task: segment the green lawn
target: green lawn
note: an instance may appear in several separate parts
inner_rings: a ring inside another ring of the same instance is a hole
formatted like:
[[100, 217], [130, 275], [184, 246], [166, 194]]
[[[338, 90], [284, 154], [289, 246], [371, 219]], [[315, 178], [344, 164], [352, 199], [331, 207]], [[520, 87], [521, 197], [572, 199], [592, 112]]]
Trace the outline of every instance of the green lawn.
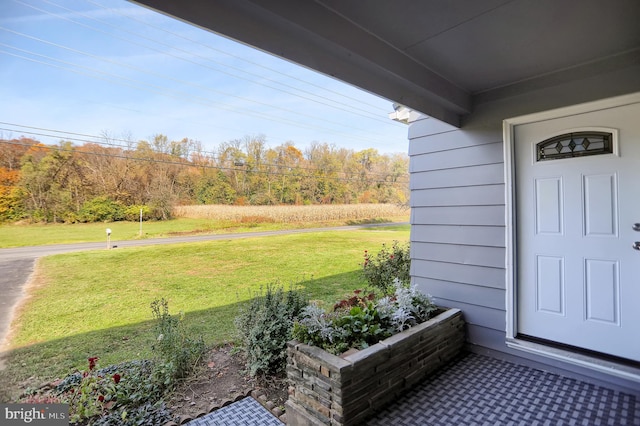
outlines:
[[227, 221], [215, 221], [208, 219], [193, 219], [181, 218], [172, 220], [143, 222], [142, 229], [142, 236], [140, 236], [140, 224], [135, 222], [90, 223], [84, 224], [0, 224], [0, 248], [86, 242], [93, 242], [106, 241], [106, 228], [112, 229], [112, 241], [163, 237], [203, 233], [221, 233], [274, 230], [298, 228], [305, 226], [298, 224], [288, 225], [275, 223], [243, 224]]
[[163, 297], [168, 300], [171, 313], [186, 312], [186, 327], [203, 336], [207, 345], [217, 345], [235, 339], [233, 321], [240, 307], [265, 285], [277, 281], [286, 287], [292, 284], [308, 293], [312, 299], [331, 303], [364, 284], [359, 270], [364, 250], [377, 251], [383, 243], [409, 240], [409, 226], [398, 226], [343, 232], [324, 232], [186, 244], [178, 244], [64, 254], [41, 259], [34, 285], [30, 290], [31, 296], [17, 318], [18, 327], [13, 339], [8, 368], [0, 374], [0, 382], [15, 382], [31, 376], [46, 377], [61, 376], [76, 368], [84, 368], [88, 356], [99, 356], [103, 365], [145, 356], [153, 339], [150, 304], [155, 299]]
[[142, 235], [140, 235], [140, 224], [136, 222], [123, 222], [75, 224], [0, 224], [0, 248], [18, 247], [87, 242], [95, 242], [106, 241], [106, 228], [112, 229], [111, 241], [141, 239], [201, 234], [217, 234], [295, 229], [347, 225], [344, 221], [336, 222], [296, 223], [240, 223], [232, 221], [223, 221], [219, 220], [179, 218], [171, 220], [143, 222], [142, 229]]

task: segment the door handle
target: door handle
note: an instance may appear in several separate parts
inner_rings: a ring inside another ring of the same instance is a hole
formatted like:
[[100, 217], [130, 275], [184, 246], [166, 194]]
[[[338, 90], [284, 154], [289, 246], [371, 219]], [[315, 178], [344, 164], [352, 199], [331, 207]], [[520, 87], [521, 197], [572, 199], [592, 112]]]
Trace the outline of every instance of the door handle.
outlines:
[[634, 225], [632, 227], [633, 230], [639, 232], [640, 232], [640, 223], [634, 223]]
[[640, 252], [640, 241], [636, 241], [636, 243], [635, 241], [632, 247], [636, 250], [639, 250]]

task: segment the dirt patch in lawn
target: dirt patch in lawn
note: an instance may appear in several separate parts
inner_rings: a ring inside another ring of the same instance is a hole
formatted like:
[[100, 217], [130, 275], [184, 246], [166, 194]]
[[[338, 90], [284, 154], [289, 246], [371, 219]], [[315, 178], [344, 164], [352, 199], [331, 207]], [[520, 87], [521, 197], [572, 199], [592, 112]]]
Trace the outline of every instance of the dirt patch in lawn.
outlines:
[[227, 400], [233, 400], [254, 390], [261, 392], [266, 396], [266, 400], [270, 401], [277, 407], [283, 408], [288, 395], [287, 389], [288, 385], [285, 378], [252, 378], [247, 375], [244, 356], [231, 346], [223, 346], [209, 351], [195, 373], [174, 391], [168, 404], [174, 415], [195, 417], [201, 412], [208, 412], [220, 406]]

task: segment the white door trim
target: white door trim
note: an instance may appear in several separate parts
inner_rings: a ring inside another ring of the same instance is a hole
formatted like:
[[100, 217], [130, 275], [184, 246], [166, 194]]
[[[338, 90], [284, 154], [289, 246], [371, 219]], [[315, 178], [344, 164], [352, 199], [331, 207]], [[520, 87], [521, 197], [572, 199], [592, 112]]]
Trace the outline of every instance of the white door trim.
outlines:
[[504, 120], [503, 125], [505, 177], [505, 194], [506, 252], [505, 256], [506, 274], [506, 344], [511, 348], [536, 354], [593, 369], [640, 383], [640, 369], [630, 368], [622, 368], [619, 364], [608, 362], [584, 355], [580, 355], [566, 350], [561, 350], [537, 343], [533, 343], [517, 339], [517, 320], [518, 316], [517, 307], [517, 250], [515, 189], [516, 185], [515, 177], [514, 140], [514, 130], [517, 125], [532, 123], [575, 115], [583, 113], [634, 104], [640, 102], [640, 92], [631, 94], [542, 112], [525, 115]]

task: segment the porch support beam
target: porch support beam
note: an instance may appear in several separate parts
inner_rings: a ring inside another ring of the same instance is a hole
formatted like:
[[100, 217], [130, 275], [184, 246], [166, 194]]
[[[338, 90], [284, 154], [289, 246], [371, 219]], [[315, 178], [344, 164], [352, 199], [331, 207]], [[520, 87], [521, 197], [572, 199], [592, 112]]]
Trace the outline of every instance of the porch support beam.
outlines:
[[471, 94], [453, 84], [403, 53], [324, 6], [313, 1], [289, 0], [194, 0], [186, 1], [164, 0], [130, 0], [142, 5], [228, 37], [333, 77], [458, 127], [460, 123], [460, 116], [470, 113], [472, 106]]

